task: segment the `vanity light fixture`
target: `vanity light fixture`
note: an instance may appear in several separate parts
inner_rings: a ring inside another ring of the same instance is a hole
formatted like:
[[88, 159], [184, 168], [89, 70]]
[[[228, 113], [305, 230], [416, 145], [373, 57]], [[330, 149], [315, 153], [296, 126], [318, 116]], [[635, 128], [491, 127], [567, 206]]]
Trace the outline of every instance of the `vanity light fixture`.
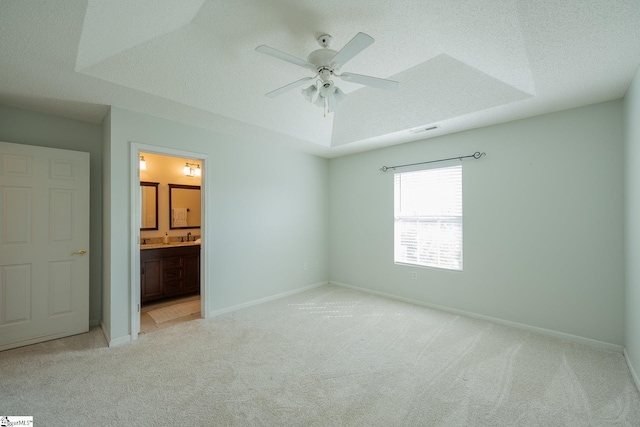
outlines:
[[183, 169], [185, 175], [188, 176], [192, 177], [197, 176], [201, 176], [201, 169], [199, 164], [186, 163], [184, 168]]
[[145, 161], [144, 156], [140, 155], [140, 159], [139, 166], [140, 170], [146, 170], [146, 159]]

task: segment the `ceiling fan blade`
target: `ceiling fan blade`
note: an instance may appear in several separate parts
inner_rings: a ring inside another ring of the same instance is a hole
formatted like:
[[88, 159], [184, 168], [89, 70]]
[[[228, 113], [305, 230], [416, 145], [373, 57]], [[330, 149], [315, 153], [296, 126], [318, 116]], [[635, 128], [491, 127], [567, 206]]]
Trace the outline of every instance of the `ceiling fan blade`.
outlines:
[[316, 72], [316, 66], [304, 60], [265, 45], [259, 45], [255, 50], [257, 51], [285, 61], [311, 70]]
[[333, 57], [331, 61], [332, 65], [337, 66], [341, 66], [361, 52], [363, 50], [374, 42], [373, 38], [365, 33], [359, 32]]
[[364, 85], [389, 90], [396, 90], [400, 82], [391, 80], [378, 78], [364, 75], [349, 73], [342, 73], [339, 77], [343, 80]]
[[270, 92], [265, 95], [266, 96], [270, 98], [273, 98], [281, 94], [303, 85], [310, 80], [311, 80], [315, 77], [306, 77], [286, 85], [280, 88]]

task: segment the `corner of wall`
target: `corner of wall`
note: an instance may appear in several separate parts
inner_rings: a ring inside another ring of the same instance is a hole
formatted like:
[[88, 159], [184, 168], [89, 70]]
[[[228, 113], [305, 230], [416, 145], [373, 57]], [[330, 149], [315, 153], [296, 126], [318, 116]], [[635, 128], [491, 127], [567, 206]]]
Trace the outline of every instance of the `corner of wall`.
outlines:
[[131, 336], [129, 335], [112, 339], [110, 331], [107, 325], [103, 321], [100, 325], [101, 329], [109, 347], [113, 347], [127, 343], [131, 341]]
[[640, 391], [640, 380], [629, 358], [628, 352], [627, 351], [624, 347], [623, 352], [624, 356], [631, 375], [637, 389]]
[[102, 240], [103, 244], [102, 257], [102, 316], [101, 323], [102, 327], [108, 342], [110, 338], [111, 318], [111, 283], [110, 272], [111, 261], [110, 257], [111, 251], [111, 217], [110, 213], [111, 183], [111, 110], [110, 108], [102, 122], [102, 160], [103, 158], [102, 177], [103, 188], [102, 190], [103, 200], [102, 207], [103, 221]]
[[640, 254], [640, 199], [640, 69], [638, 69], [625, 96], [623, 106], [624, 124], [625, 158], [624, 193], [625, 205], [624, 211], [625, 261], [625, 289], [624, 324], [625, 358], [637, 387], [640, 389], [640, 383], [636, 373], [640, 368], [640, 265], [636, 262]]

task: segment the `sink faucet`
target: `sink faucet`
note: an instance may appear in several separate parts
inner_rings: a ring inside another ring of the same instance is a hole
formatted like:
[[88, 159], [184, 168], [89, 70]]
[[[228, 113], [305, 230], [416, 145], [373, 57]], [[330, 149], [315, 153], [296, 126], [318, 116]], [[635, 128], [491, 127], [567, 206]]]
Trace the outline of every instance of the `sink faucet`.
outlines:
[[187, 235], [187, 242], [188, 242], [190, 241], [191, 233], [192, 232], [188, 232]]

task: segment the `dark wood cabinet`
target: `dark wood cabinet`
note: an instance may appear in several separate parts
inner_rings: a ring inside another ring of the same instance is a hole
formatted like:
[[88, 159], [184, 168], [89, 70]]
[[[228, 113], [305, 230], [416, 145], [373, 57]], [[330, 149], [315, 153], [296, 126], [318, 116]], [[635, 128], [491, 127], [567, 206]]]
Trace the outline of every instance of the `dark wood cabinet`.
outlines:
[[165, 247], [145, 249], [141, 250], [140, 258], [141, 262], [141, 303], [160, 299], [190, 294], [197, 294], [200, 290], [200, 244], [191, 246]]
[[141, 301], [143, 302], [163, 297], [162, 284], [162, 262], [161, 258], [144, 260], [141, 255]]

